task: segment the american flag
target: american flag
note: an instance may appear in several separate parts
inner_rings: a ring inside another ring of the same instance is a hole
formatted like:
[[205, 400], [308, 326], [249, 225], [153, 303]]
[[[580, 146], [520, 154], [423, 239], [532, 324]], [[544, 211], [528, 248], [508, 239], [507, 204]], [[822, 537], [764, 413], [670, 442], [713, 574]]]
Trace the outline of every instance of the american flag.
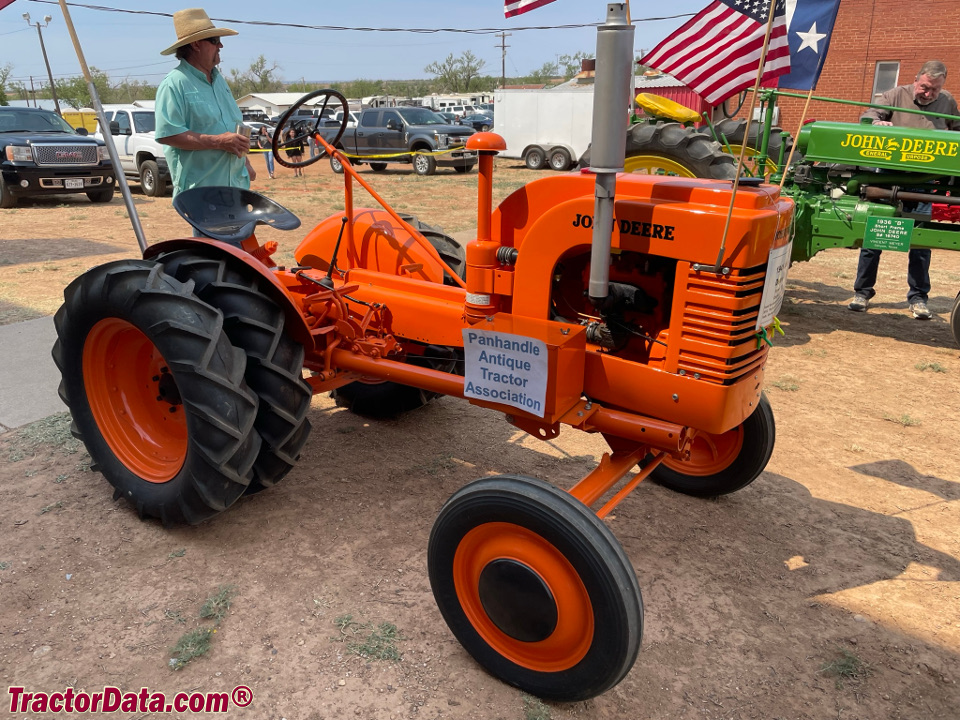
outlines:
[[[650, 66], [671, 75], [693, 89], [713, 106], [755, 83], [764, 41], [771, 0], [715, 0], [711, 4], [667, 38], [640, 60], [641, 64]], [[774, 23], [763, 74], [763, 81], [771, 80], [790, 71], [790, 53], [785, 16], [784, 0], [776, 0]]]
[[555, 0], [505, 0], [505, 5], [504, 9], [505, 17], [510, 17], [524, 13], [550, 3]]

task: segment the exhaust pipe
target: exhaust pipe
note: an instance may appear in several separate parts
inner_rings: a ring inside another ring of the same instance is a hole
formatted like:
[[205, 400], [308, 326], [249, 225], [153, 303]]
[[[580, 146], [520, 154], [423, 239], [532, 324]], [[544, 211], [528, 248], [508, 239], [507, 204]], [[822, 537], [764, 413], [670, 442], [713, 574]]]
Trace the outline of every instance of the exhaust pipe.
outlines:
[[598, 27], [590, 171], [596, 174], [595, 193], [595, 206], [591, 256], [591, 270], [588, 289], [590, 301], [599, 310], [603, 310], [608, 298], [610, 253], [614, 226], [614, 207], [617, 173], [623, 171], [630, 102], [634, 74], [633, 67], [634, 27], [627, 22], [627, 3], [612, 3], [607, 5], [607, 16], [605, 24]]

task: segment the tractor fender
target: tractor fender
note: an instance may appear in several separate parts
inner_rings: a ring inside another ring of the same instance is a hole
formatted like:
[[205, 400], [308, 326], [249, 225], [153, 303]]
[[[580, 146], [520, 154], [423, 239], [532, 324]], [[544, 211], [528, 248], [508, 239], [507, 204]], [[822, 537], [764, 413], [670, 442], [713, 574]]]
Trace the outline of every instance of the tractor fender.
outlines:
[[275, 274], [258, 260], [245, 251], [232, 245], [208, 238], [187, 238], [160, 242], [149, 246], [144, 253], [144, 259], [153, 259], [161, 254], [179, 250], [194, 248], [206, 254], [230, 255], [247, 266], [266, 280], [267, 284], [264, 290], [283, 310], [286, 320], [286, 326], [290, 331], [292, 338], [302, 345], [309, 352], [314, 349], [314, 340], [297, 300], [278, 279]]

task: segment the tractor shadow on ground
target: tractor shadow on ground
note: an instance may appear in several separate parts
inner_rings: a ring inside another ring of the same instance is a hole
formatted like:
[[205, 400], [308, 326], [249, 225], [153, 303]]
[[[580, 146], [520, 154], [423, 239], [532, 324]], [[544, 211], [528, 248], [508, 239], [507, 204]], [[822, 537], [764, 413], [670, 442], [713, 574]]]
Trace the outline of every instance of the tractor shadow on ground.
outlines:
[[837, 286], [791, 279], [779, 317], [785, 329], [785, 336], [776, 336], [775, 345], [790, 347], [806, 344], [814, 334], [821, 335], [840, 330], [883, 338], [889, 338], [935, 348], [956, 348], [956, 343], [947, 319], [953, 306], [954, 298], [943, 295], [931, 295], [928, 304], [935, 317], [923, 322], [912, 317], [905, 301], [896, 302], [872, 301], [866, 313], [849, 311], [847, 304], [852, 297], [852, 291]]
[[854, 466], [848, 468], [861, 474], [895, 483], [907, 488], [919, 490], [930, 493], [948, 501], [960, 500], [960, 483], [953, 482], [929, 475], [922, 475], [912, 466], [908, 463], [897, 459], [893, 459]]
[[131, 232], [129, 237], [116, 240], [100, 241], [83, 238], [64, 238], [49, 241], [35, 238], [3, 238], [0, 242], [0, 268], [10, 266], [40, 262], [52, 263], [79, 258], [94, 257], [126, 252], [132, 257], [140, 257], [135, 235]]

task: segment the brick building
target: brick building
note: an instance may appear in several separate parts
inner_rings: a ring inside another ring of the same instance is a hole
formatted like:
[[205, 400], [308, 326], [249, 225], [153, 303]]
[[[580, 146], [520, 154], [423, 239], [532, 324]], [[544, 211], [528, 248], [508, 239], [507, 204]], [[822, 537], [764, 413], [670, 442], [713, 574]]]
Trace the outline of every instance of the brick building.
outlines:
[[[948, 67], [948, 73], [944, 87], [960, 100], [960, 4], [955, 0], [842, 0], [826, 62], [814, 95], [866, 102], [872, 101], [875, 95], [895, 86], [912, 82], [921, 65], [928, 60], [940, 60]], [[856, 122], [863, 108], [813, 101], [805, 116], [812, 119]], [[795, 134], [805, 100], [780, 98], [780, 126]]]

